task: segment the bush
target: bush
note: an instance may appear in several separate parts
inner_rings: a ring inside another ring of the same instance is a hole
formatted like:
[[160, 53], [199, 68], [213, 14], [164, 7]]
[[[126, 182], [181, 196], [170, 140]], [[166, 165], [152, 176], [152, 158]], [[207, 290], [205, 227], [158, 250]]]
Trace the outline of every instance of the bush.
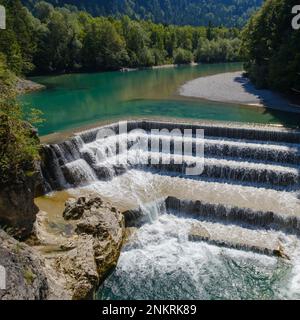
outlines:
[[195, 61], [198, 62], [210, 63], [221, 62], [231, 62], [240, 60], [239, 53], [238, 55], [240, 44], [240, 40], [236, 38], [234, 39], [216, 39], [210, 41], [206, 39], [199, 42], [199, 45], [195, 53]]
[[0, 175], [1, 179], [0, 184], [5, 185], [12, 181], [17, 182], [21, 181], [26, 173], [34, 170], [34, 160], [38, 159], [39, 155], [39, 141], [34, 132], [30, 124], [23, 121], [24, 115], [21, 108], [16, 99], [16, 93], [13, 88], [14, 77], [7, 69], [3, 56], [0, 55]]
[[180, 48], [176, 50], [174, 56], [174, 63], [177, 64], [185, 64], [193, 62], [193, 56], [192, 52], [181, 48]]

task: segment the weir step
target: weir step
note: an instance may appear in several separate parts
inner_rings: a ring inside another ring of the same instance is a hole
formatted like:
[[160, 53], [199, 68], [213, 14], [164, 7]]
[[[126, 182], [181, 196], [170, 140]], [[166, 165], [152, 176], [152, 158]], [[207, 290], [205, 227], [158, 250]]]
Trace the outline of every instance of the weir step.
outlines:
[[[256, 184], [258, 186], [267, 184], [271, 187], [280, 187], [297, 188], [300, 181], [299, 151], [300, 147], [300, 131], [280, 128], [241, 125], [233, 124], [228, 125], [220, 124], [193, 124], [144, 121], [132, 121], [127, 123], [128, 130], [137, 129], [144, 129], [146, 138], [151, 129], [155, 128], [160, 129], [165, 128], [171, 130], [177, 128], [182, 130], [190, 128], [195, 131], [200, 128], [205, 129], [204, 145], [204, 169], [200, 176], [201, 180], [211, 178], [232, 182]], [[150, 169], [182, 175], [186, 175], [186, 169], [197, 164], [201, 166], [203, 159], [195, 154], [196, 142], [195, 138], [190, 138], [192, 148], [191, 153], [197, 156], [184, 156], [183, 163], [178, 164], [182, 156], [175, 147], [175, 143], [182, 141], [182, 137], [171, 137], [163, 133], [157, 136], [159, 142], [157, 152], [148, 151], [150, 146], [149, 142], [135, 151], [129, 150], [127, 159], [122, 153], [115, 156], [114, 141], [122, 136], [115, 136], [97, 140], [97, 135], [101, 129], [112, 129], [118, 133], [119, 128], [117, 123], [108, 126], [94, 129], [79, 134], [71, 139], [59, 144], [44, 146], [43, 153], [42, 171], [47, 189], [62, 189], [68, 185], [78, 185], [90, 183], [96, 180], [111, 179], [116, 175], [123, 174], [128, 170], [136, 168], [144, 170]], [[141, 138], [134, 133], [130, 133], [132, 141], [126, 143], [124, 151]], [[162, 145], [166, 142], [170, 143], [170, 153], [160, 152]], [[165, 164], [169, 157], [171, 162]], [[117, 144], [116, 148], [121, 148]]]
[[253, 226], [261, 228], [279, 230], [294, 234], [300, 234], [300, 216], [292, 215], [288, 215], [277, 213], [270, 211], [257, 211], [247, 208], [236, 207], [220, 204], [208, 203], [201, 201], [192, 201], [171, 197], [166, 198], [166, 207], [167, 211], [191, 215], [200, 218], [209, 219], [215, 221], [221, 221], [224, 223], [232, 223], [243, 224], [249, 226]]
[[124, 149], [124, 144], [129, 149], [137, 146], [141, 149], [145, 151], [161, 152], [175, 154], [182, 154], [186, 145], [190, 145], [191, 151], [191, 155], [196, 156], [200, 147], [204, 146], [204, 155], [215, 156], [220, 156], [226, 158], [234, 158], [254, 160], [258, 160], [266, 162], [280, 162], [295, 164], [300, 164], [300, 144], [280, 143], [267, 143], [263, 141], [232, 139], [231, 140], [222, 138], [205, 136], [204, 138], [197, 138], [178, 136], [173, 136], [162, 134], [158, 135], [142, 134], [134, 133], [126, 135], [125, 134], [94, 141], [84, 145], [81, 152], [86, 152], [90, 151], [95, 154], [102, 152], [103, 153], [115, 152], [120, 153], [120, 144]]
[[[189, 123], [179, 122], [173, 123], [175, 122], [153, 121], [148, 120], [138, 121], [127, 121], [126, 126], [128, 131], [139, 129], [149, 132], [154, 129], [159, 130], [166, 129], [170, 131], [174, 129], [183, 130], [187, 129], [196, 131], [195, 130], [200, 129], [204, 130], [205, 136], [210, 136], [228, 138], [241, 139], [256, 140], [280, 142], [295, 143], [300, 143], [300, 130], [254, 124], [249, 125], [247, 124], [241, 124], [234, 122], [230, 123], [206, 122]], [[100, 129], [106, 129], [111, 130], [117, 134], [119, 134], [119, 124], [124, 125], [126, 122], [115, 123], [102, 127], [92, 129], [76, 134], [81, 137], [86, 144], [95, 140]]]
[[279, 238], [278, 234], [269, 232], [259, 232], [255, 230], [248, 229], [237, 226], [228, 225], [224, 225], [217, 223], [198, 222], [194, 222], [188, 234], [188, 239], [191, 241], [202, 241], [213, 245], [245, 251], [250, 251], [261, 254], [278, 257], [289, 259], [288, 255], [285, 252], [284, 247]]
[[[149, 168], [160, 171], [173, 172], [188, 176], [194, 174], [187, 171], [188, 168], [199, 168], [199, 170], [195, 170], [195, 176], [213, 178], [224, 179], [245, 182], [268, 184], [276, 186], [289, 186], [298, 185], [300, 181], [300, 168], [296, 166], [290, 166], [275, 164], [268, 164], [252, 161], [245, 161], [233, 159], [232, 160], [206, 157], [202, 159], [190, 156], [172, 155], [155, 152], [129, 151], [128, 153], [110, 157], [98, 162], [86, 159], [94, 170], [99, 173], [98, 178], [103, 179], [109, 178], [102, 175], [107, 173], [113, 176], [125, 172], [130, 169], [135, 168], [143, 169], [144, 168]], [[105, 168], [110, 169], [110, 173], [106, 170]]]

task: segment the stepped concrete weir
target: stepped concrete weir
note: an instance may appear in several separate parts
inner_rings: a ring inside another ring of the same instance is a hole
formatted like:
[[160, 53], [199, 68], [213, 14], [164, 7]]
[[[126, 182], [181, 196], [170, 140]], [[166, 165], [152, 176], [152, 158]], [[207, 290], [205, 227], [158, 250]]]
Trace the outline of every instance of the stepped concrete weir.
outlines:
[[[238, 233], [249, 238], [259, 236], [255, 230], [267, 230], [270, 238], [280, 232], [298, 235], [300, 230], [300, 130], [268, 126], [225, 123], [200, 122], [196, 124], [150, 121], [128, 121], [109, 125], [81, 132], [60, 143], [43, 146], [42, 174], [44, 178], [45, 193], [52, 191], [68, 189], [88, 189], [100, 194], [126, 211], [127, 222], [133, 223], [142, 216], [149, 214], [146, 203], [156, 203], [155, 214], [177, 212], [192, 215], [203, 223], [215, 223], [207, 228], [211, 230], [217, 225], [223, 236], [231, 228], [243, 228], [244, 232]], [[254, 241], [245, 246], [237, 241], [231, 247], [270, 254], [278, 253], [279, 242], [274, 240], [272, 244], [263, 249]], [[218, 245], [234, 243], [216, 236], [212, 238], [199, 236], [198, 238]], [[200, 173], [195, 175], [187, 173], [193, 168], [201, 168]], [[162, 198], [165, 205], [161, 206]]]

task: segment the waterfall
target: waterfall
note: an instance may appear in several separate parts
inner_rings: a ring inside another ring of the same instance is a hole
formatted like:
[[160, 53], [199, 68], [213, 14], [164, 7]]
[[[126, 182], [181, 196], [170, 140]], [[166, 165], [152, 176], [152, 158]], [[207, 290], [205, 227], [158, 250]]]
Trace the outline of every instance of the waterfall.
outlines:
[[[260, 227], [284, 229], [297, 233], [299, 228], [299, 220], [295, 214], [283, 216], [285, 210], [292, 211], [280, 204], [275, 212], [271, 202], [278, 203], [276, 198], [268, 198], [269, 204], [256, 211], [251, 200], [244, 201], [243, 207], [236, 197], [242, 192], [247, 199], [246, 184], [259, 194], [261, 189], [278, 190], [280, 199], [286, 192], [290, 192], [291, 203], [299, 203], [293, 192], [299, 190], [300, 176], [300, 132], [283, 128], [253, 127], [242, 125], [231, 125], [201, 124], [197, 125], [147, 121], [134, 121], [126, 123], [128, 132], [120, 132], [121, 125], [115, 124], [82, 132], [62, 143], [44, 146], [42, 171], [48, 191], [50, 186], [53, 190], [81, 186], [96, 185], [102, 181], [108, 182], [133, 170], [138, 170], [143, 173], [139, 178], [130, 197], [135, 205], [131, 210], [127, 210], [128, 224], [140, 216], [147, 216], [148, 220], [152, 221], [159, 216], [164, 197], [181, 195], [177, 193], [171, 194], [171, 189], [157, 192], [153, 183], [153, 173], [162, 176], [166, 174], [174, 177], [168, 181], [175, 181], [175, 176], [180, 177], [181, 190], [185, 189], [191, 179], [198, 181], [198, 186], [205, 182], [208, 189], [215, 182], [221, 186], [217, 188], [222, 192], [222, 186], [229, 185], [228, 199], [232, 198], [232, 204], [217, 202], [217, 196], [213, 197], [203, 191], [205, 197], [193, 195], [193, 189], [188, 189], [182, 199], [195, 199], [201, 201], [190, 203], [182, 201], [179, 211], [191, 211], [203, 216], [211, 216], [221, 220], [243, 222]], [[196, 165], [200, 167], [203, 163], [203, 172], [198, 176], [187, 176], [186, 170]], [[204, 162], [197, 152], [197, 146], [202, 144], [204, 149]], [[117, 133], [103, 137], [98, 134], [104, 130]], [[196, 129], [204, 129], [204, 138], [195, 135]], [[191, 151], [187, 155], [182, 153], [185, 149], [184, 143], [188, 143]], [[140, 191], [156, 196], [151, 198], [141, 197]], [[184, 129], [192, 129], [190, 136], [183, 136]], [[172, 203], [171, 198], [165, 203], [173, 210]], [[152, 174], [144, 181], [146, 170]], [[129, 186], [133, 186], [133, 180], [128, 180]], [[124, 188], [118, 191], [121, 195]], [[140, 131], [130, 131], [134, 129], [140, 129]], [[173, 130], [171, 133], [163, 129]], [[231, 189], [234, 197], [229, 194]], [[161, 202], [157, 205], [159, 197]], [[263, 195], [259, 201], [263, 201]]]
[[[84, 183], [93, 182], [95, 177], [101, 180], [110, 179], [133, 168], [148, 168], [161, 171], [172, 172], [184, 175], [186, 169], [194, 164], [200, 164], [202, 160], [197, 157], [196, 150], [196, 144], [204, 143], [205, 167], [200, 179], [204, 177], [241, 182], [245, 181], [256, 184], [265, 184], [290, 187], [299, 185], [300, 135], [298, 131], [274, 128], [263, 128], [233, 127], [210, 125], [189, 125], [154, 122], [128, 122], [128, 130], [137, 129], [143, 129], [145, 133], [131, 133], [127, 135], [122, 133], [103, 139], [98, 139], [97, 134], [102, 128], [86, 131], [62, 143], [44, 147], [44, 156], [43, 175], [52, 189], [64, 188], [73, 183], [70, 176], [69, 163], [83, 159], [90, 168], [88, 175], [81, 175]], [[154, 128], [160, 130], [164, 128], [169, 130], [177, 128], [180, 132], [191, 127], [194, 131], [199, 128], [204, 129], [205, 136], [204, 141], [194, 136], [184, 138], [180, 135], [167, 135], [163, 133], [156, 135], [157, 142], [155, 147], [150, 149], [153, 136], [149, 131]], [[192, 154], [182, 156], [174, 146], [183, 146], [184, 141], [190, 141]], [[117, 123], [103, 128], [118, 131]], [[169, 152], [164, 151], [162, 146], [169, 144]], [[81, 176], [77, 175], [76, 184]], [[144, 139], [147, 143], [140, 143]], [[125, 150], [120, 148], [125, 145]]]
[[300, 217], [275, 213], [271, 211], [257, 211], [247, 208], [234, 207], [218, 204], [214, 204], [197, 201], [182, 200], [172, 197], [168, 197], [166, 200], [166, 207], [169, 211], [189, 214], [197, 217], [206, 218], [232, 223], [235, 223], [249, 225], [261, 228], [269, 229], [284, 230], [284, 231], [296, 234], [300, 234]]
[[93, 170], [84, 159], [79, 159], [72, 162], [66, 164], [63, 168], [64, 175], [69, 184], [73, 185], [74, 186], [79, 186], [85, 184], [91, 183], [95, 181], [97, 181], [97, 177]]
[[[94, 193], [118, 207], [124, 214], [127, 227], [138, 228], [123, 249], [117, 268], [104, 285], [104, 296], [110, 298], [201, 298], [282, 298], [299, 296], [299, 289], [300, 211], [300, 131], [259, 126], [206, 124], [179, 124], [149, 121], [132, 121], [127, 123], [128, 131], [141, 128], [144, 132], [119, 133], [119, 125], [115, 124], [82, 132], [62, 143], [44, 146], [42, 154], [42, 173], [45, 180], [45, 191], [69, 188], [69, 193]], [[203, 163], [203, 172], [197, 176], [188, 176], [186, 169]], [[100, 139], [99, 132], [103, 129], [113, 130], [117, 134]], [[195, 135], [196, 129], [204, 129], [204, 138]], [[204, 161], [198, 153], [199, 144], [204, 148]], [[184, 129], [192, 129], [192, 135], [183, 138]], [[190, 148], [188, 154], [182, 154], [186, 141]], [[179, 129], [172, 135], [161, 129]], [[261, 289], [271, 284], [271, 289], [267, 294]], [[160, 130], [153, 133], [152, 129]]]

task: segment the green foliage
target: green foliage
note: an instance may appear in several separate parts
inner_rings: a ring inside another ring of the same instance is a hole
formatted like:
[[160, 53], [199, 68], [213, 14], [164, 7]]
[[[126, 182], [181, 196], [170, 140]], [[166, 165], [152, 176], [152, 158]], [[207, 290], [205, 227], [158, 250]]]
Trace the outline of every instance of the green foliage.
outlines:
[[25, 280], [27, 284], [28, 285], [32, 285], [36, 277], [36, 276], [31, 269], [32, 268], [26, 267], [23, 271], [23, 275]]
[[[87, 11], [95, 16], [99, 15], [119, 17], [123, 15], [127, 15], [134, 19], [138, 19], [151, 20], [156, 23], [184, 25], [208, 25], [211, 20], [216, 25], [224, 25], [229, 27], [240, 26], [244, 25], [252, 13], [261, 6], [263, 0], [154, 0], [71, 0], [47, 0], [53, 4], [61, 6], [68, 4], [75, 5], [81, 10]], [[23, 0], [23, 3], [31, 7], [39, 0]]]
[[36, 49], [36, 33], [37, 27], [36, 25], [38, 22], [26, 8], [22, 6], [19, 0], [0, 0], [0, 4], [5, 6], [7, 15], [7, 29], [0, 32], [0, 51], [5, 54], [9, 68], [15, 73], [18, 74], [27, 73], [33, 69], [32, 59]]
[[285, 92], [300, 91], [300, 77], [299, 73], [300, 67], [300, 30], [293, 30], [291, 25], [292, 17], [291, 10], [294, 5], [299, 4], [297, 0], [267, 0], [261, 10], [255, 15], [251, 19], [245, 28], [242, 34], [242, 43], [241, 52], [246, 62], [245, 68], [253, 82], [259, 87], [265, 87]]
[[14, 84], [15, 78], [14, 74], [9, 70], [7, 65], [6, 56], [2, 53], [0, 51], [0, 95], [5, 93], [8, 88], [12, 86]]
[[240, 46], [240, 40], [237, 38], [233, 39], [217, 39], [209, 41], [208, 39], [203, 40], [199, 45], [195, 53], [195, 61], [199, 62], [212, 63], [227, 61], [235, 61], [239, 60], [239, 54], [238, 54]]
[[124, 15], [121, 19], [107, 17], [93, 17], [85, 12], [80, 12], [76, 8], [68, 6], [58, 8], [44, 1], [33, 2], [31, 7], [33, 15], [20, 4], [20, 0], [0, 0], [7, 6], [8, 14], [8, 29], [0, 33], [0, 50], [5, 56], [9, 67], [15, 74], [37, 74], [60, 73], [89, 70], [87, 71], [114, 70], [124, 67], [146, 67], [171, 63], [189, 63], [195, 60], [205, 62], [238, 61], [237, 48], [239, 33], [238, 29], [233, 28], [229, 29], [223, 27], [215, 28], [210, 24], [208, 28], [204, 27], [180, 26], [167, 26], [146, 21], [135, 21]]
[[14, 81], [14, 77], [8, 69], [5, 59], [3, 54], [0, 54], [0, 137], [0, 174], [1, 178], [0, 185], [3, 186], [12, 181], [17, 181], [21, 182], [24, 177], [25, 172], [33, 170], [33, 161], [39, 157], [39, 142], [35, 135], [31, 126], [23, 121], [24, 115], [20, 106], [16, 100], [16, 94], [13, 88]]
[[91, 69], [98, 70], [105, 69], [103, 70], [112, 69], [117, 69], [121, 66], [125, 65], [128, 61], [128, 56], [126, 51], [125, 42], [116, 30], [115, 26], [111, 22], [106, 19], [99, 18], [94, 20], [88, 27], [85, 38], [84, 39], [82, 53], [83, 51], [83, 57], [82, 62], [84, 67]]
[[174, 62], [177, 64], [184, 64], [191, 63], [193, 60], [193, 55], [191, 51], [183, 49], [184, 48], [179, 48], [175, 51], [174, 58]]

